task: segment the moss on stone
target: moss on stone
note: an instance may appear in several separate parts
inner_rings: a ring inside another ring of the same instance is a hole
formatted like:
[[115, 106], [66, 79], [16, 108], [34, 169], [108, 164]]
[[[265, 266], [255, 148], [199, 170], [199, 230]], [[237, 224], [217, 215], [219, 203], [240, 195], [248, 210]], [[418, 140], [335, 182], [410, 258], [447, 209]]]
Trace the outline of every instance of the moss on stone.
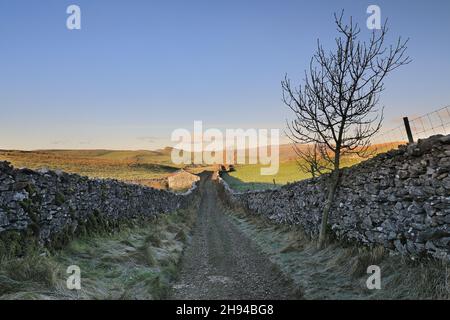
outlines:
[[33, 203], [31, 199], [27, 198], [29, 199], [25, 199], [19, 202], [19, 205], [23, 208], [25, 212], [30, 213], [28, 212], [32, 211], [32, 207]]
[[25, 191], [32, 197], [37, 195], [37, 192], [35, 186], [29, 183], [25, 188]]
[[61, 192], [57, 192], [55, 196], [55, 205], [60, 206], [64, 204], [66, 200], [65, 197]]

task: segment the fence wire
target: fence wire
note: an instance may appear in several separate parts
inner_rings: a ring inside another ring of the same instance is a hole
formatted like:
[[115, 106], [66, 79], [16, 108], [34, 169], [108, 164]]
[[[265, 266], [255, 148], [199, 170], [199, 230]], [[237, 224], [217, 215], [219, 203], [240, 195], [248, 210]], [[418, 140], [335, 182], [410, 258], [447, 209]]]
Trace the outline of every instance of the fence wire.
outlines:
[[[442, 108], [413, 119], [409, 119], [411, 129], [414, 141], [426, 138], [433, 135], [440, 134], [446, 135], [450, 133], [450, 106], [446, 106]], [[383, 132], [375, 136], [372, 140], [372, 144], [377, 146], [377, 150], [381, 152], [385, 152], [389, 150], [397, 148], [400, 145], [407, 143], [408, 141], [407, 133], [404, 125], [399, 125], [399, 126]]]
[[436, 111], [431, 112], [420, 117], [410, 120], [410, 124], [413, 135], [415, 141], [418, 139], [422, 139], [432, 135], [439, 134], [450, 134], [450, 106], [447, 106]]

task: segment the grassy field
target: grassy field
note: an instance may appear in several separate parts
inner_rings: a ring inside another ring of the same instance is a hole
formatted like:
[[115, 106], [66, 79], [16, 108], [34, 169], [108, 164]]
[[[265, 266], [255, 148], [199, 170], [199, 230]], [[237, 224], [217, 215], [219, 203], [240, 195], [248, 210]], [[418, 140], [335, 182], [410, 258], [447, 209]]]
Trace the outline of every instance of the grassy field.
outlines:
[[242, 191], [247, 190], [255, 190], [271, 188], [286, 184], [287, 183], [309, 178], [311, 177], [311, 175], [301, 171], [296, 161], [281, 162], [277, 175], [261, 175], [260, 170], [262, 166], [260, 165], [240, 165], [235, 167], [235, 171], [230, 172], [222, 176], [233, 189]]
[[[151, 151], [144, 150], [136, 151], [94, 150], [44, 150], [32, 151], [0, 150], [0, 160], [6, 160], [12, 163], [16, 168], [25, 167], [32, 169], [46, 168], [54, 170], [61, 170], [94, 178], [110, 178], [158, 187], [154, 180], [164, 178], [181, 168], [183, 166], [174, 165], [171, 160], [171, 148], [166, 148], [161, 150]], [[224, 177], [233, 189], [237, 190], [262, 189], [271, 188], [304, 179], [309, 178], [309, 174], [301, 171], [297, 163], [297, 156], [291, 145], [280, 145], [280, 165], [279, 172], [273, 176], [265, 176], [260, 174], [261, 165], [237, 165], [235, 171]], [[191, 165], [184, 168], [193, 173], [199, 173], [204, 170], [214, 170], [213, 166], [195, 166]], [[355, 157], [342, 160], [345, 166], [350, 166], [363, 160]], [[396, 142], [388, 145], [377, 145], [378, 152], [383, 152], [396, 146]]]
[[[239, 165], [234, 168], [236, 170], [222, 176], [233, 189], [242, 191], [249, 190], [257, 190], [277, 187], [289, 183], [309, 178], [311, 178], [311, 174], [305, 172], [300, 169], [297, 160], [297, 156], [290, 145], [280, 146], [280, 159], [279, 170], [276, 175], [261, 175], [260, 170], [263, 165]], [[342, 167], [348, 167], [354, 165], [366, 159], [355, 156], [342, 159]], [[397, 147], [398, 143], [378, 145], [373, 146], [374, 154], [385, 152], [393, 148]]]
[[[261, 175], [260, 170], [263, 166], [259, 165], [245, 165], [237, 166], [233, 172], [223, 175], [223, 177], [233, 189], [242, 191], [249, 190], [257, 190], [277, 187], [289, 183], [305, 179], [311, 178], [311, 174], [301, 170], [296, 160], [292, 160], [290, 161], [280, 162], [278, 174], [274, 175]], [[356, 158], [348, 159], [343, 163], [345, 167], [354, 165], [362, 161], [364, 159]]]
[[79, 174], [93, 178], [109, 178], [127, 181], [155, 179], [163, 178], [181, 168], [172, 164], [170, 156], [170, 149], [155, 151], [122, 151], [100, 150], [54, 150], [32, 151], [14, 151], [0, 150], [0, 160], [5, 160], [11, 162], [16, 168], [26, 167], [32, 169], [47, 168], [53, 170], [61, 170], [66, 172]]

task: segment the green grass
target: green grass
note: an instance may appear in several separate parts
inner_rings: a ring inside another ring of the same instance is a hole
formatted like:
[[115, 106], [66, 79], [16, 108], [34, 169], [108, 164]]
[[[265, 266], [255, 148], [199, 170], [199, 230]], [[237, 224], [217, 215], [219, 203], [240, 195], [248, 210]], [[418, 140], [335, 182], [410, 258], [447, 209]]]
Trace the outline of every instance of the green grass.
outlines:
[[[239, 165], [235, 167], [235, 171], [229, 172], [223, 176], [224, 180], [229, 184], [232, 189], [240, 191], [265, 189], [277, 187], [290, 183], [310, 178], [312, 177], [310, 173], [305, 172], [301, 170], [296, 160], [286, 160], [279, 163], [279, 172], [275, 175], [261, 175], [261, 168], [266, 166], [257, 164], [255, 165]], [[348, 167], [356, 164], [366, 159], [354, 157], [352, 158], [347, 158], [342, 161], [342, 167]]]
[[[187, 236], [195, 220], [195, 209], [181, 210], [172, 214], [162, 215], [153, 220], [135, 227], [123, 227], [120, 232], [112, 234], [100, 233], [82, 237], [73, 241], [63, 249], [53, 254], [42, 248], [36, 250], [23, 257], [15, 258], [1, 257], [0, 262], [0, 299], [166, 299], [173, 283], [176, 279], [178, 274], [178, 265], [184, 246], [189, 237], [181, 238], [177, 235], [182, 231]], [[68, 290], [66, 286], [67, 274], [65, 273], [69, 265], [78, 265], [81, 269], [81, 290]]]
[[289, 161], [280, 163], [279, 170], [276, 175], [261, 175], [260, 169], [265, 166], [259, 165], [237, 165], [235, 171], [228, 173], [228, 177], [224, 174], [224, 178], [230, 185], [230, 187], [236, 190], [243, 190], [250, 189], [250, 190], [271, 188], [275, 186], [283, 185], [289, 182], [293, 182], [304, 179], [311, 178], [310, 174], [301, 171], [295, 161]]
[[[289, 153], [289, 149], [285, 146], [283, 149], [284, 154], [280, 154], [280, 161], [278, 173], [274, 175], [261, 175], [261, 168], [268, 166], [258, 164], [246, 165], [237, 165], [233, 171], [223, 175], [224, 180], [229, 184], [231, 188], [238, 191], [257, 190], [273, 188], [298, 181], [311, 178], [311, 174], [307, 172], [302, 171], [299, 165], [298, 166], [297, 156]], [[367, 159], [355, 156], [343, 158], [341, 161], [341, 167], [349, 167], [359, 163]], [[395, 147], [398, 144], [389, 144], [385, 145], [374, 145], [374, 154], [387, 151]]]

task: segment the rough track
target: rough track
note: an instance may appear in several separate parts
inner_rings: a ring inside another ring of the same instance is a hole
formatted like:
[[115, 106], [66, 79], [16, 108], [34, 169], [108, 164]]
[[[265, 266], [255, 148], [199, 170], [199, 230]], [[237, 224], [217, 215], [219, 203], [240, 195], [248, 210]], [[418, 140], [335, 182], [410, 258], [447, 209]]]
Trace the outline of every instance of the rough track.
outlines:
[[173, 287], [171, 299], [294, 299], [291, 281], [287, 279], [258, 247], [237, 228], [221, 210], [217, 203], [219, 201], [214, 183], [209, 175], [203, 177], [200, 186], [202, 194], [197, 220], [191, 244], [186, 250], [181, 263], [180, 279]]

